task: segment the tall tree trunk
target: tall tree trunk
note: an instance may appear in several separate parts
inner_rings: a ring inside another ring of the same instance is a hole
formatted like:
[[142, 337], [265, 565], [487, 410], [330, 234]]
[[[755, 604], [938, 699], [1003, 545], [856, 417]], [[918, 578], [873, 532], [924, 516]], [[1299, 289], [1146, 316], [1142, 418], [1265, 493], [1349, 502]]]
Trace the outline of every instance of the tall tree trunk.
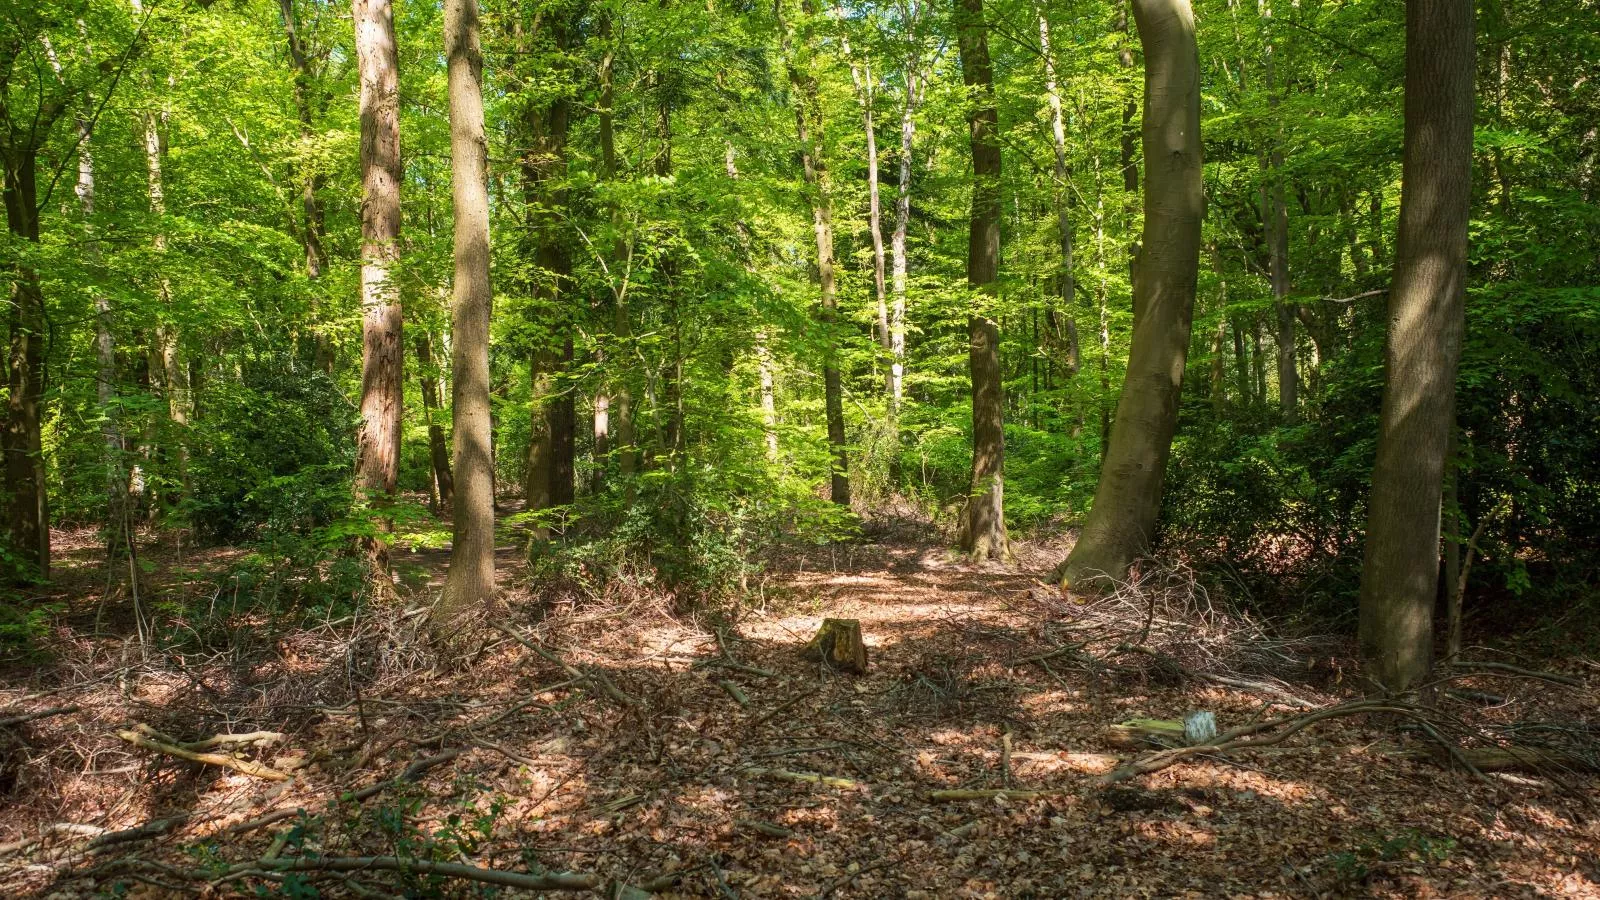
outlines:
[[961, 548], [975, 559], [1008, 558], [1010, 554], [1003, 509], [1004, 434], [1003, 429], [1003, 386], [999, 352], [999, 328], [989, 307], [997, 300], [1001, 203], [1000, 192], [1001, 158], [991, 62], [982, 0], [959, 0], [955, 12], [963, 81], [971, 95], [967, 114], [973, 170], [967, 277], [975, 308], [969, 316], [969, 366], [971, 382], [973, 442], [971, 484]]
[[[796, 47], [790, 51], [789, 76], [799, 100], [794, 106], [805, 183], [811, 200], [816, 251], [816, 271], [820, 292], [820, 318], [825, 340], [823, 366], [826, 422], [832, 456], [831, 473], [831, 498], [834, 503], [847, 506], [851, 503], [841, 383], [834, 332], [837, 309], [836, 274], [830, 181], [823, 151], [825, 144], [822, 125], [822, 112], [816, 75], [811, 69], [813, 49], [809, 44], [810, 27], [808, 23], [801, 31]], [[816, 14], [813, 0], [805, 0], [803, 12], [808, 18]]]
[[[298, 120], [301, 141], [309, 145], [315, 135], [315, 89], [311, 55], [299, 28], [293, 0], [278, 0], [293, 77], [293, 94]], [[303, 248], [307, 278], [314, 282], [320, 279], [326, 267], [326, 253], [323, 245], [324, 215], [319, 195], [324, 177], [313, 166], [300, 177], [301, 202], [303, 222], [299, 235]], [[319, 331], [313, 335], [314, 366], [320, 371], [331, 375], [335, 361], [333, 346], [327, 334]]]
[[[632, 398], [627, 379], [619, 370], [628, 364], [627, 348], [632, 334], [628, 302], [629, 260], [620, 235], [608, 250], [608, 281], [612, 283], [613, 313], [612, 332], [618, 348], [609, 358], [614, 371], [610, 372], [611, 410], [615, 417], [614, 451], [618, 462], [618, 472], [627, 480], [635, 473], [637, 454]], [[615, 104], [614, 65], [616, 48], [611, 45], [612, 29], [608, 18], [604, 23], [606, 44], [599, 68], [600, 88], [598, 110], [598, 128], [601, 153], [602, 177], [608, 183], [614, 183], [619, 176], [614, 131]], [[610, 211], [613, 228], [620, 234], [622, 221], [620, 208], [613, 204]]]
[[526, 510], [545, 510], [554, 505], [553, 490], [554, 451], [551, 436], [551, 417], [548, 413], [554, 391], [556, 362], [555, 355], [549, 348], [540, 348], [535, 351], [530, 364], [531, 408], [530, 434], [524, 471], [523, 491]]
[[[362, 255], [361, 286], [363, 317], [362, 386], [360, 404], [362, 420], [358, 436], [356, 488], [366, 502], [382, 507], [390, 504], [396, 491], [403, 426], [403, 314], [395, 267], [400, 255], [402, 165], [400, 151], [397, 51], [391, 0], [352, 0], [359, 79]], [[387, 541], [380, 537], [365, 541], [375, 584], [387, 580]], [[386, 532], [393, 527], [387, 517], [380, 517], [378, 527]]]
[[[12, 263], [12, 286], [7, 320], [9, 328], [8, 395], [3, 443], [7, 497], [7, 523], [11, 549], [39, 578], [48, 579], [50, 571], [50, 540], [47, 489], [42, 444], [45, 318], [44, 299], [38, 273], [33, 267], [20, 261]], [[28, 145], [5, 147], [3, 192], [9, 232], [14, 239], [37, 244], [40, 238], [36, 183], [37, 149]]]
[[443, 428], [438, 419], [441, 396], [438, 370], [433, 355], [432, 334], [422, 330], [414, 339], [419, 381], [429, 438], [430, 461], [439, 511], [448, 514], [452, 507], [454, 490], [451, 472], [449, 452]]
[[449, 99], [454, 216], [454, 284], [452, 304], [452, 363], [455, 472], [457, 480], [451, 558], [435, 621], [435, 634], [448, 640], [462, 615], [491, 603], [494, 595], [494, 498], [489, 359], [489, 325], [492, 306], [487, 179], [487, 139], [484, 123], [479, 11], [476, 0], [445, 0], [443, 25]]
[[1064, 586], [1080, 587], [1102, 578], [1123, 579], [1131, 563], [1148, 548], [1156, 524], [1189, 344], [1197, 279], [1203, 206], [1200, 125], [1199, 67], [1192, 8], [1187, 0], [1133, 0], [1134, 14], [1145, 58], [1143, 136], [1146, 175], [1144, 189], [1145, 231], [1134, 275], [1135, 322], [1127, 371], [1094, 504], [1080, 537], [1059, 573]]
[[892, 409], [895, 401], [895, 377], [892, 369], [893, 347], [886, 276], [886, 264], [881, 222], [880, 177], [873, 108], [875, 97], [870, 61], [865, 61], [861, 67], [852, 66], [852, 74], [862, 112], [866, 144], [869, 203], [869, 232], [872, 248], [878, 339], [884, 354], [890, 358], [891, 366], [885, 373], [885, 387]]
[[[1280, 413], [1286, 424], [1297, 422], [1299, 385], [1295, 323], [1297, 316], [1296, 306], [1287, 298], [1291, 288], [1288, 264], [1288, 228], [1283, 169], [1284, 161], [1281, 141], [1275, 133], [1265, 159], [1261, 214], [1268, 246], [1270, 284], [1274, 302]], [[1275, 73], [1275, 48], [1269, 39], [1265, 49], [1264, 75], [1269, 106], [1275, 118], [1279, 103]], [[1265, 18], [1270, 22], [1273, 14], [1269, 4], [1262, 7]]]
[[[178, 323], [173, 320], [173, 307], [170, 282], [164, 274], [158, 274], [157, 286], [163, 317], [156, 329], [155, 361], [159, 367], [169, 419], [174, 428], [173, 442], [174, 460], [178, 478], [180, 502], [189, 496], [187, 431], [192, 405], [189, 370], [180, 348]], [[150, 212], [158, 218], [166, 215], [163, 171], [164, 139], [160, 129], [166, 113], [152, 110], [142, 116], [144, 149], [147, 168], [148, 201]], [[164, 223], [157, 223], [151, 245], [158, 255], [166, 253], [167, 241]]]
[[1437, 592], [1441, 492], [1450, 437], [1458, 359], [1463, 336], [1474, 111], [1474, 7], [1471, 0], [1409, 0], [1406, 9], [1405, 129], [1400, 215], [1393, 277], [1388, 299], [1389, 325], [1379, 440], [1373, 473], [1360, 597], [1359, 638], [1367, 677], [1378, 690], [1391, 695], [1414, 691], [1427, 679], [1432, 660], [1432, 613]]
[[900, 155], [898, 171], [898, 185], [895, 207], [895, 224], [891, 239], [891, 246], [894, 298], [890, 324], [891, 382], [891, 400], [897, 410], [903, 398], [906, 350], [907, 283], [908, 279], [907, 238], [910, 215], [911, 182], [915, 129], [915, 113], [922, 82], [918, 72], [918, 63], [914, 54], [908, 61], [905, 73], [906, 93], [901, 118]]
[[[1048, 20], [1042, 6], [1036, 9], [1041, 42], [1041, 51], [1046, 77], [1046, 91], [1055, 155], [1055, 188], [1053, 195], [1061, 256], [1061, 267], [1057, 279], [1062, 306], [1064, 339], [1066, 344], [1066, 371], [1069, 378], [1076, 374], [1081, 364], [1078, 332], [1074, 311], [1076, 288], [1074, 265], [1074, 231], [1070, 215], [1071, 199], [1064, 117], [1055, 61], [1052, 50]], [[1058, 338], [1053, 327], [1051, 339]]]

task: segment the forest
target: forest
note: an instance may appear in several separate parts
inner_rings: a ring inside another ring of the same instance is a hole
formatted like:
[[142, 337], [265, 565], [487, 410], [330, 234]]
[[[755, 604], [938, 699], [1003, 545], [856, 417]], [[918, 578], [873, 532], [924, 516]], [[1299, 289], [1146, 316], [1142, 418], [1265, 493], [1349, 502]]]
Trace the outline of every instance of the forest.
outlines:
[[0, 288], [6, 296], [0, 366], [0, 895], [21, 897], [830, 897], [1600, 897], [1600, 3], [1592, 0], [776, 0], [0, 0]]

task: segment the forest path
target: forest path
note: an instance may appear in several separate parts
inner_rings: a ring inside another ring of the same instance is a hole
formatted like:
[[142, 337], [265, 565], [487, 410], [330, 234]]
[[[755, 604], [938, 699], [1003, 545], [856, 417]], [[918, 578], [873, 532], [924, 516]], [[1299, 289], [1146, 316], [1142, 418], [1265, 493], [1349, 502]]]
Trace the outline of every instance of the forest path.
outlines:
[[[578, 871], [680, 897], [833, 897], [1297, 896], [1339, 892], [1399, 896], [1600, 896], [1600, 818], [1589, 814], [1593, 783], [1495, 788], [1403, 754], [1424, 744], [1358, 720], [1331, 720], [1281, 746], [1221, 759], [1202, 757], [1108, 790], [1097, 779], [1133, 754], [1104, 743], [1105, 725], [1132, 717], [1176, 718], [1193, 709], [1213, 710], [1226, 728], [1262, 714], [1261, 697], [1187, 680], [1111, 648], [1146, 624], [1144, 607], [1073, 603], [1039, 581], [1063, 550], [1020, 544], [1017, 566], [963, 562], [922, 525], [880, 521], [857, 543], [784, 550], [753, 590], [753, 604], [716, 616], [675, 611], [656, 593], [609, 589], [600, 596], [529, 589], [518, 551], [502, 554], [506, 606], [500, 624], [557, 657], [581, 677], [496, 630], [481, 629], [446, 666], [408, 647], [409, 614], [279, 636], [254, 660], [157, 658], [41, 703], [79, 703], [83, 711], [25, 725], [27, 800], [0, 817], [0, 841], [34, 838], [62, 820], [119, 830], [183, 815], [158, 844], [130, 843], [117, 866], [75, 866], [48, 855], [0, 858], [0, 895], [107, 889], [145, 859], [178, 869], [193, 866], [195, 846], [269, 811], [304, 809], [307, 845], [329, 856], [381, 856], [403, 845], [493, 869]], [[288, 788], [126, 747], [112, 735], [133, 720], [185, 739], [261, 727], [285, 732], [283, 743], [250, 755], [265, 764], [305, 763]], [[841, 675], [800, 659], [799, 651], [825, 616], [860, 619], [871, 659], [866, 675]], [[357, 814], [327, 816], [330, 798], [387, 779], [444, 750], [449, 755], [412, 786], [378, 794]], [[258, 859], [293, 820], [229, 837], [215, 846], [226, 860]], [[1163, 606], [1157, 625], [1173, 635], [1208, 634], [1203, 616]], [[1494, 686], [1525, 710], [1552, 697], [1547, 684], [1511, 681]], [[1347, 695], [1342, 685], [1298, 680], [1290, 689], [1324, 704]], [[1043, 792], [947, 802], [934, 791], [1006, 789]], [[1600, 714], [1591, 698], [1558, 714], [1579, 723]], [[447, 555], [433, 549], [410, 560], [436, 576]], [[347, 883], [319, 878], [325, 897], [356, 892]], [[392, 893], [394, 884], [369, 874], [356, 883]]]

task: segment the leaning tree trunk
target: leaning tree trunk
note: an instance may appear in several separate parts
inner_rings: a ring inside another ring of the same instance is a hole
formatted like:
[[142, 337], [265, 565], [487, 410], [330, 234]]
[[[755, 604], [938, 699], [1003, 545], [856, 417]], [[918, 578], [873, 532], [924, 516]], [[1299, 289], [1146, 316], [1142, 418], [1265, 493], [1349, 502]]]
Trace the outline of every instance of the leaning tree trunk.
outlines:
[[[798, 96], [795, 111], [804, 178], [811, 199], [816, 250], [817, 274], [820, 292], [820, 318], [825, 337], [823, 366], [826, 422], [832, 458], [831, 473], [831, 499], [835, 504], [850, 505], [850, 493], [840, 371], [838, 366], [834, 329], [837, 312], [837, 296], [831, 187], [823, 153], [822, 113], [817, 80], [811, 68], [812, 50], [807, 29], [802, 30], [789, 62], [789, 76]], [[803, 11], [808, 17], [815, 14], [812, 3], [808, 0]]]
[[1001, 159], [991, 63], [982, 0], [960, 0], [956, 13], [963, 80], [971, 96], [968, 117], [973, 171], [967, 274], [975, 308], [969, 317], [969, 362], [972, 396], [973, 445], [970, 494], [961, 545], [974, 559], [1007, 558], [1010, 552], [1003, 512], [1003, 480], [1004, 454], [1002, 374], [999, 355], [999, 329], [989, 307], [996, 298], [1000, 242], [1000, 189]]
[[1463, 336], [1474, 111], [1474, 8], [1471, 0], [1409, 0], [1406, 19], [1405, 130], [1398, 239], [1389, 302], [1389, 325], [1379, 439], [1373, 474], [1360, 598], [1359, 639], [1366, 674], [1377, 690], [1393, 695], [1414, 691], [1428, 678], [1432, 655], [1432, 615], [1438, 580], [1441, 494], [1451, 430], [1457, 365]]
[[476, 0], [445, 0], [444, 30], [449, 100], [454, 214], [454, 283], [452, 303], [452, 364], [455, 473], [457, 479], [451, 556], [447, 576], [434, 621], [437, 635], [448, 640], [462, 615], [492, 602], [494, 591], [494, 510], [489, 358], [489, 328], [492, 305], [487, 180], [487, 139], [484, 122], [479, 14]]
[[1188, 0], [1133, 0], [1134, 15], [1145, 56], [1143, 139], [1145, 162], [1143, 243], [1133, 276], [1135, 319], [1127, 371], [1092, 510], [1077, 543], [1058, 574], [1064, 586], [1081, 587], [1102, 578], [1122, 579], [1133, 561], [1147, 549], [1157, 520], [1189, 343], [1197, 279], [1203, 206], [1200, 125], [1199, 67], [1192, 8]]
[[[366, 502], [384, 507], [395, 497], [403, 424], [403, 318], [395, 266], [399, 259], [402, 169], [400, 151], [397, 53], [391, 0], [354, 0], [353, 13], [360, 85], [360, 161], [362, 176], [361, 228], [363, 333], [361, 423], [357, 443], [356, 490]], [[387, 540], [375, 536], [365, 541], [374, 585], [387, 580]], [[386, 532], [393, 527], [387, 517], [381, 517], [377, 527]]]

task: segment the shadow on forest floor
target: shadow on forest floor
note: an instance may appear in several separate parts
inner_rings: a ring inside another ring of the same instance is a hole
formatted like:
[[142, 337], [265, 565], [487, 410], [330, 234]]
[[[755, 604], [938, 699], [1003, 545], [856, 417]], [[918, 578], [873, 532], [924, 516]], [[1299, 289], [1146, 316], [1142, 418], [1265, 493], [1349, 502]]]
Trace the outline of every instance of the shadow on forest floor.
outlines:
[[[505, 554], [507, 625], [554, 658], [485, 627], [447, 667], [402, 646], [410, 626], [405, 609], [258, 641], [256, 654], [208, 658], [135, 651], [126, 634], [96, 639], [69, 633], [51, 671], [11, 671], [3, 686], [13, 701], [31, 692], [26, 709], [74, 705], [81, 709], [9, 727], [0, 735], [9, 782], [0, 840], [39, 844], [0, 847], [0, 888], [7, 896], [72, 895], [122, 884], [162, 895], [198, 892], [230, 862], [281, 854], [343, 856], [421, 855], [510, 871], [572, 871], [688, 897], [978, 897], [1298, 895], [1592, 896], [1600, 892], [1600, 829], [1592, 778], [1572, 774], [1486, 783], [1407, 755], [1425, 740], [1363, 719], [1334, 719], [1279, 745], [1228, 757], [1203, 757], [1105, 789], [1098, 779], [1134, 753], [1105, 744], [1105, 726], [1133, 717], [1173, 718], [1204, 708], [1228, 727], [1264, 714], [1261, 696], [1123, 660], [1112, 666], [1070, 648], [1103, 623], [1039, 582], [1060, 550], [1023, 546], [1018, 567], [962, 563], [916, 524], [890, 524], [855, 544], [793, 552], [772, 575], [765, 605], [722, 624], [675, 615], [655, 596], [551, 607]], [[287, 786], [128, 747], [113, 732], [136, 721], [185, 740], [262, 728], [286, 734], [250, 758], [298, 772]], [[1586, 725], [1600, 712], [1590, 689], [1495, 677], [1471, 685], [1501, 701], [1482, 715]], [[860, 619], [872, 662], [866, 676], [841, 675], [802, 660], [797, 652], [825, 616]], [[359, 872], [312, 879], [325, 897], [396, 889], [394, 874]], [[1296, 696], [1324, 705], [1347, 697], [1335, 662], [1306, 677], [1286, 685]], [[417, 778], [330, 813], [330, 800], [442, 755]], [[91, 829], [117, 830], [187, 816], [158, 834], [82, 852]], [[1036, 793], [940, 803], [933, 790], [1009, 788]], [[278, 809], [307, 813], [224, 838], [223, 830]], [[434, 549], [399, 559], [437, 581], [446, 557]], [[211, 891], [248, 893], [281, 880], [229, 879]], [[1150, 628], [1135, 611], [1117, 634]], [[445, 895], [469, 895], [463, 881], [447, 883]]]

